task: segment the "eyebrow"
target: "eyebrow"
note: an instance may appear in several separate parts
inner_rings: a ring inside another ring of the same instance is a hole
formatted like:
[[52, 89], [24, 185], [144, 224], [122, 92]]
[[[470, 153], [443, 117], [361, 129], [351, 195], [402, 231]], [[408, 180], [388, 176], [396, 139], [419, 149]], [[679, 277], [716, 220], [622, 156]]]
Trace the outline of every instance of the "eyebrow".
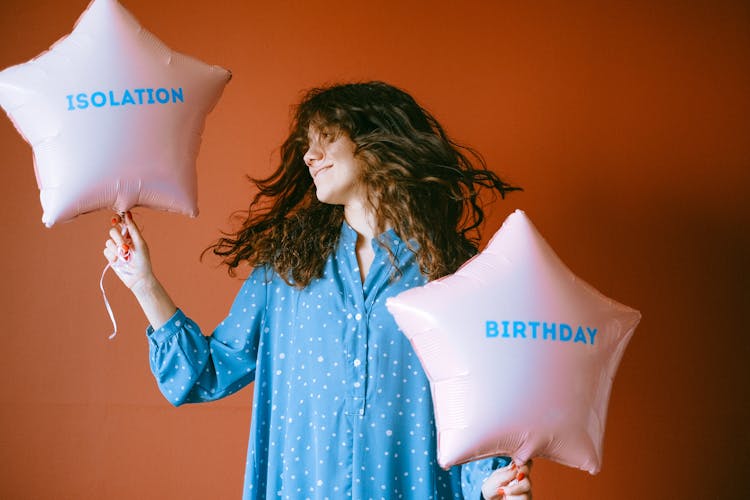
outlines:
[[333, 125], [326, 124], [321, 126], [309, 126], [307, 130], [307, 135], [306, 139], [308, 142], [314, 138], [320, 139], [322, 135], [327, 134], [333, 136], [332, 138], [335, 139], [339, 137], [343, 131], [340, 127]]

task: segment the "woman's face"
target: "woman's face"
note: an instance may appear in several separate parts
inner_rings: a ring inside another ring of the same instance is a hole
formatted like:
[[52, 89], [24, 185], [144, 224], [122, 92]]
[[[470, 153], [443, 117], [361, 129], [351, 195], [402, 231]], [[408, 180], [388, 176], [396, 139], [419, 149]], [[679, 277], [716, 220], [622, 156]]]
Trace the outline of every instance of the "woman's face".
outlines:
[[354, 155], [356, 146], [346, 133], [334, 133], [328, 130], [311, 127], [308, 133], [308, 148], [303, 157], [305, 163], [316, 187], [316, 193], [319, 200], [324, 203], [347, 206], [355, 202], [361, 203], [364, 198], [362, 185], [359, 180], [360, 176], [360, 166]]

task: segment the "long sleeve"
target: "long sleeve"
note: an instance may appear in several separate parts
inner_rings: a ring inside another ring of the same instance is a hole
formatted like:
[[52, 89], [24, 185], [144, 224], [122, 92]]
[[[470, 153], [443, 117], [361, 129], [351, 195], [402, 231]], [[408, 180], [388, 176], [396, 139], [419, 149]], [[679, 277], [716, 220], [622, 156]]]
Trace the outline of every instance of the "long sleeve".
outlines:
[[511, 463], [510, 457], [495, 457], [467, 463], [461, 466], [461, 485], [463, 496], [465, 500], [478, 500], [483, 499], [481, 489], [484, 482], [492, 473], [496, 469], [504, 467]]
[[257, 268], [247, 279], [238, 293], [227, 317], [208, 338], [202, 334], [200, 328], [179, 309], [167, 323], [158, 330], [148, 327], [147, 334], [149, 342], [150, 366], [161, 391], [170, 403], [176, 406], [186, 403], [212, 401], [234, 393], [254, 380], [257, 360], [258, 346], [266, 310], [267, 285], [264, 268]]

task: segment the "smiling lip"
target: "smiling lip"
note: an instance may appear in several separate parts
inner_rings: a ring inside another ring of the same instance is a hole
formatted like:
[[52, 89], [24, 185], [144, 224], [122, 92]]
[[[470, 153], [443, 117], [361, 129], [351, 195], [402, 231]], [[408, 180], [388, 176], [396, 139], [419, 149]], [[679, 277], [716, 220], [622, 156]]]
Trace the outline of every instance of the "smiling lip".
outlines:
[[331, 165], [327, 165], [320, 167], [317, 168], [311, 171], [312, 178], [315, 179], [318, 175], [321, 172], [333, 166], [332, 163]]

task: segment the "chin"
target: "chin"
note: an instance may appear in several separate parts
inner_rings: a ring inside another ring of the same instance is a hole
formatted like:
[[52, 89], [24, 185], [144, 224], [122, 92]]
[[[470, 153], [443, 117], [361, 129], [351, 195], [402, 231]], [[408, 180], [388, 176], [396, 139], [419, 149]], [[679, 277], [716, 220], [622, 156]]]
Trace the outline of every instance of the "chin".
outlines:
[[322, 203], [327, 204], [337, 204], [333, 198], [330, 193], [322, 192], [316, 190], [316, 196], [318, 200]]

